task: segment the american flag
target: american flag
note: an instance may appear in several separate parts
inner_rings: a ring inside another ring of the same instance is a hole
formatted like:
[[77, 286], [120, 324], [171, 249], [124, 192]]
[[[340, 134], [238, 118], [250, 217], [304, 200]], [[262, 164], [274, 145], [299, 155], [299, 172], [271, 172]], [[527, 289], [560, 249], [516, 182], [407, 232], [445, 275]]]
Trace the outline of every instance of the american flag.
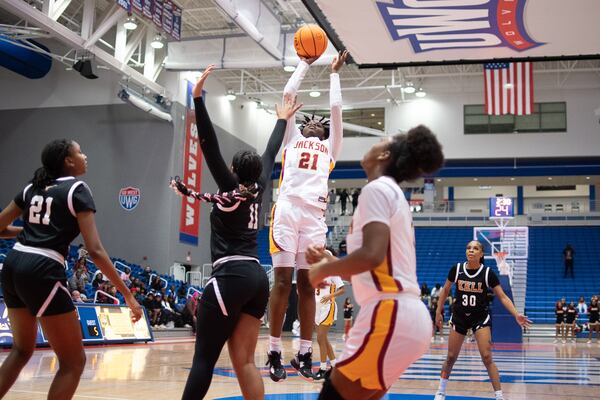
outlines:
[[528, 115], [532, 113], [534, 109], [533, 80], [533, 67], [531, 62], [516, 62], [514, 63], [489, 63], [484, 65], [485, 97], [485, 107], [488, 115], [501, 115], [505, 114], [524, 115]]

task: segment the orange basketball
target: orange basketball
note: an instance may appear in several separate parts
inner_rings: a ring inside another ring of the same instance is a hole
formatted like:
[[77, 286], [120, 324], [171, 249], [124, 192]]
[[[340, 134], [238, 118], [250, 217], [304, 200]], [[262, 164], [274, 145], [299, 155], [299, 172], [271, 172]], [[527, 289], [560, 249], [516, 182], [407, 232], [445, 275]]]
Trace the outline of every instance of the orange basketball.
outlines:
[[309, 58], [320, 57], [326, 50], [328, 43], [328, 39], [324, 30], [317, 25], [313, 24], [308, 24], [300, 27], [296, 32], [294, 38], [294, 46], [299, 57]]

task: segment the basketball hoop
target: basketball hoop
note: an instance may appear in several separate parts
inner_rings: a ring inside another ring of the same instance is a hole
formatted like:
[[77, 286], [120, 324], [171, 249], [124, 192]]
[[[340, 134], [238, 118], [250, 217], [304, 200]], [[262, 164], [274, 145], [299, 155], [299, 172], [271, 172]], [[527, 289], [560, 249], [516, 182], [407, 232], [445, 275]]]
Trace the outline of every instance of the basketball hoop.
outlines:
[[510, 266], [506, 263], [506, 259], [507, 253], [503, 251], [498, 251], [500, 252], [495, 252], [493, 255], [497, 265], [499, 271], [501, 275], [509, 275], [510, 271]]

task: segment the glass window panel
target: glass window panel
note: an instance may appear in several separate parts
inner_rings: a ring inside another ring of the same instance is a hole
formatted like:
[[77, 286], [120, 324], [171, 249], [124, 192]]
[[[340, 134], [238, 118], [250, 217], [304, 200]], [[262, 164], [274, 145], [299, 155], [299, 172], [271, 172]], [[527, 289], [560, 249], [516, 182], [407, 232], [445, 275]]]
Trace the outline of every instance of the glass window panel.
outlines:
[[489, 126], [490, 125], [487, 124], [483, 125], [465, 125], [465, 134], [485, 134], [489, 133]]
[[515, 130], [520, 132], [524, 132], [539, 131], [540, 129], [540, 118], [538, 114], [530, 114], [532, 115], [515, 116]]
[[541, 123], [541, 128], [546, 131], [566, 131], [566, 115], [563, 113], [549, 113], [547, 114], [542, 114]]
[[566, 103], [562, 102], [558, 102], [556, 103], [541, 103], [541, 110], [543, 113], [546, 112], [565, 112], [566, 110]]
[[472, 114], [477, 114], [481, 115], [485, 114], [485, 112], [484, 105], [465, 105], [464, 108], [464, 113], [467, 114], [474, 115]]
[[488, 123], [488, 116], [486, 115], [480, 116], [482, 115], [466, 115], [464, 119], [465, 126], [466, 125], [487, 125]]
[[514, 116], [512, 115], [493, 115], [491, 116], [490, 117], [490, 123], [493, 124], [501, 124], [505, 125], [508, 124], [512, 125], [514, 121]]

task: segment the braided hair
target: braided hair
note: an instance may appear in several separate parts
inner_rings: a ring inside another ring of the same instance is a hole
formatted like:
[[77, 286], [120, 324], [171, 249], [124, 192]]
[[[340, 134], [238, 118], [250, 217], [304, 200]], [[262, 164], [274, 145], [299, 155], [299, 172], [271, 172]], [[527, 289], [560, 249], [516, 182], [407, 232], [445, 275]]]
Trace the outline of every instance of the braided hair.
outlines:
[[190, 189], [182, 182], [180, 176], [170, 179], [170, 185], [173, 190], [182, 195], [195, 198], [204, 202], [218, 204], [225, 207], [229, 207], [238, 202], [242, 202], [257, 197], [260, 190], [259, 184], [255, 183], [247, 187], [240, 184], [238, 188], [232, 191], [220, 193], [202, 193], [196, 192]]
[[63, 171], [65, 158], [69, 155], [72, 145], [72, 141], [67, 139], [57, 139], [47, 144], [44, 148], [41, 155], [42, 167], [38, 168], [35, 172], [31, 182], [32, 182], [34, 188], [44, 188], [56, 179], [63, 176]]
[[309, 122], [314, 121], [321, 124], [324, 130], [324, 138], [325, 140], [329, 138], [330, 132], [330, 120], [329, 120], [324, 117], [319, 117], [321, 118], [317, 121], [318, 116], [313, 115], [312, 113], [311, 118], [304, 114], [304, 120], [301, 124], [299, 128], [301, 133], [303, 131], [306, 126]]

